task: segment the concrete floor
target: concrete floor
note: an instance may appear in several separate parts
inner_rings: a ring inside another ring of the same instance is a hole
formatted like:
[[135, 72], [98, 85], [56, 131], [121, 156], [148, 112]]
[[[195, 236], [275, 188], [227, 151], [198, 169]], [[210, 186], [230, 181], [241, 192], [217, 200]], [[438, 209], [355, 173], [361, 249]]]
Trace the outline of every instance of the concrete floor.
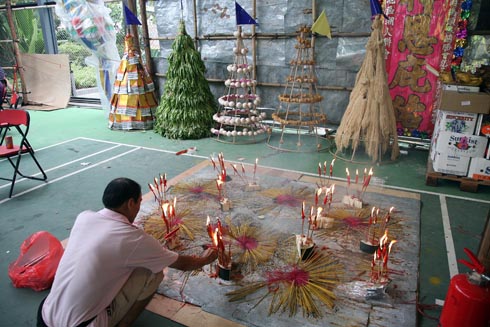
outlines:
[[[284, 152], [275, 150], [262, 143], [247, 145], [233, 145], [220, 143], [210, 139], [182, 141], [165, 139], [151, 131], [120, 132], [108, 130], [106, 114], [103, 110], [72, 107], [55, 111], [31, 111], [31, 129], [29, 138], [48, 176], [48, 183], [33, 181], [19, 181], [14, 190], [14, 196], [9, 200], [7, 183], [0, 180], [0, 218], [3, 224], [0, 234], [1, 266], [4, 276], [0, 282], [0, 326], [33, 326], [38, 303], [48, 293], [14, 288], [7, 275], [8, 264], [17, 258], [22, 241], [36, 231], [47, 230], [61, 240], [66, 238], [77, 214], [84, 209], [98, 209], [102, 207], [100, 198], [102, 190], [108, 181], [117, 176], [128, 176], [145, 185], [161, 172], [173, 177], [218, 152], [223, 152], [227, 160], [241, 160], [252, 164], [258, 157], [260, 165], [302, 172], [315, 175], [319, 162], [330, 162], [334, 156], [328, 151], [309, 153]], [[430, 319], [427, 315], [437, 318], [441, 308], [433, 308], [436, 300], [444, 300], [451, 274], [468, 271], [466, 267], [455, 262], [455, 258], [465, 258], [464, 246], [477, 253], [481, 234], [490, 205], [490, 187], [480, 187], [478, 193], [468, 193], [460, 191], [458, 182], [441, 181], [438, 187], [425, 186], [425, 180], [428, 152], [417, 148], [405, 148], [406, 152], [397, 161], [374, 166], [375, 182], [389, 188], [395, 188], [419, 193], [422, 201], [421, 218], [421, 243], [418, 299], [413, 299], [425, 313], [419, 316], [418, 326], [437, 326], [437, 320]], [[170, 326], [178, 324], [146, 311], [138, 320], [136, 326]], [[337, 159], [333, 176], [340, 179], [345, 178], [345, 166], [351, 170], [362, 169], [368, 164], [356, 164]], [[196, 145], [197, 151], [192, 155], [175, 156], [175, 152]], [[10, 175], [11, 170], [7, 162], [0, 160], [0, 176]]]

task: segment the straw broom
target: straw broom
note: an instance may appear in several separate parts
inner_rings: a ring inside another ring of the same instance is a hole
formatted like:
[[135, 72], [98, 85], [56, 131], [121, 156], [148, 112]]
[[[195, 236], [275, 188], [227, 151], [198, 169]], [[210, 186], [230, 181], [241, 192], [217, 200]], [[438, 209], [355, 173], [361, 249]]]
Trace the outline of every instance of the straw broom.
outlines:
[[391, 160], [395, 160], [399, 154], [398, 140], [396, 128], [396, 120], [392, 100], [389, 93], [385, 63], [385, 52], [382, 31], [382, 22], [379, 15], [374, 18], [372, 26], [372, 32], [366, 46], [366, 56], [356, 78], [355, 86], [350, 96], [349, 102], [335, 137], [335, 141], [338, 151], [351, 147], [354, 154], [363, 140], [366, 153], [375, 163], [391, 146]]

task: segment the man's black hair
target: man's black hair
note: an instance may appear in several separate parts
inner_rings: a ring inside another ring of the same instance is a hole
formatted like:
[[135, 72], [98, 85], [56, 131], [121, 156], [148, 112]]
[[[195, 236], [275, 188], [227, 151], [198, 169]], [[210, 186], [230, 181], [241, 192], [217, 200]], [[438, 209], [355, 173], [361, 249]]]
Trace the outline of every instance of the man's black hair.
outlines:
[[111, 181], [106, 187], [103, 194], [102, 201], [105, 207], [109, 209], [117, 208], [125, 202], [131, 198], [135, 201], [138, 201], [141, 195], [141, 186], [136, 182], [128, 178], [120, 177], [122, 178], [117, 178]]

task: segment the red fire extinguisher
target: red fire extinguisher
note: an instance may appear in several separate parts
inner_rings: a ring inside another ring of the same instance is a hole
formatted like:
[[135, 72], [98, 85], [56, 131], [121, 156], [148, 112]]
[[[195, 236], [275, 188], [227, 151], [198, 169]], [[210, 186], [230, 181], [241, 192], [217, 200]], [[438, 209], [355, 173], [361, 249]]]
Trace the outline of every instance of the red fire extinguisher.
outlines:
[[490, 327], [490, 277], [484, 274], [485, 268], [476, 257], [468, 248], [463, 249], [472, 262], [461, 259], [457, 260], [473, 270], [469, 273], [465, 274], [458, 274], [451, 279], [450, 284], [439, 321], [439, 327]]

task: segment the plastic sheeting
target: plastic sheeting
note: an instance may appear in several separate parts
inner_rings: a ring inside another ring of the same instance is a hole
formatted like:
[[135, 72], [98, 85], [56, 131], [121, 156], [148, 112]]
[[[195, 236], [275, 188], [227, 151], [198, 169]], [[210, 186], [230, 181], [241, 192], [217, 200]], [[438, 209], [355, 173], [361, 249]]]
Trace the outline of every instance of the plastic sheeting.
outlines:
[[[238, 2], [249, 14], [257, 18], [256, 33], [272, 35], [277, 33], [277, 37], [258, 39], [256, 44], [257, 62], [257, 74], [256, 78], [259, 83], [273, 83], [284, 84], [291, 68], [289, 63], [296, 53], [294, 37], [283, 38], [282, 34], [295, 33], [301, 25], [312, 25], [312, 0], [266, 0], [256, 1], [256, 14], [254, 15], [251, 0]], [[198, 45], [207, 69], [207, 77], [225, 79], [226, 65], [232, 60], [234, 40], [212, 39], [212, 36], [223, 35], [231, 35], [236, 29], [236, 22], [234, 1], [228, 0], [218, 2], [211, 0], [197, 1], [197, 34], [200, 38], [208, 36], [211, 38], [199, 40]], [[356, 74], [364, 56], [367, 37], [338, 37], [330, 40], [325, 37], [317, 37], [315, 47], [316, 72], [320, 85], [345, 87], [347, 90], [353, 86]], [[324, 8], [333, 33], [371, 33], [371, 16], [369, 2], [362, 3], [345, 0], [333, 3], [326, 0], [316, 0], [317, 16]], [[158, 36], [163, 37], [173, 37], [177, 33], [179, 19], [184, 19], [190, 35], [195, 37], [194, 9], [192, 0], [184, 0], [182, 8], [180, 0], [170, 0], [154, 2]], [[325, 99], [321, 104], [322, 108], [327, 114], [329, 122], [339, 123], [348, 102], [349, 91], [320, 90]], [[259, 87], [257, 93], [261, 94], [263, 99], [262, 105], [267, 108], [275, 108], [279, 105], [277, 97], [284, 87]], [[160, 41], [160, 58], [154, 58], [159, 73], [166, 73], [166, 58], [170, 50], [171, 41]], [[251, 34], [252, 26], [242, 26], [244, 33]], [[245, 45], [251, 49], [251, 39], [244, 39]], [[252, 62], [251, 51], [248, 61]]]

